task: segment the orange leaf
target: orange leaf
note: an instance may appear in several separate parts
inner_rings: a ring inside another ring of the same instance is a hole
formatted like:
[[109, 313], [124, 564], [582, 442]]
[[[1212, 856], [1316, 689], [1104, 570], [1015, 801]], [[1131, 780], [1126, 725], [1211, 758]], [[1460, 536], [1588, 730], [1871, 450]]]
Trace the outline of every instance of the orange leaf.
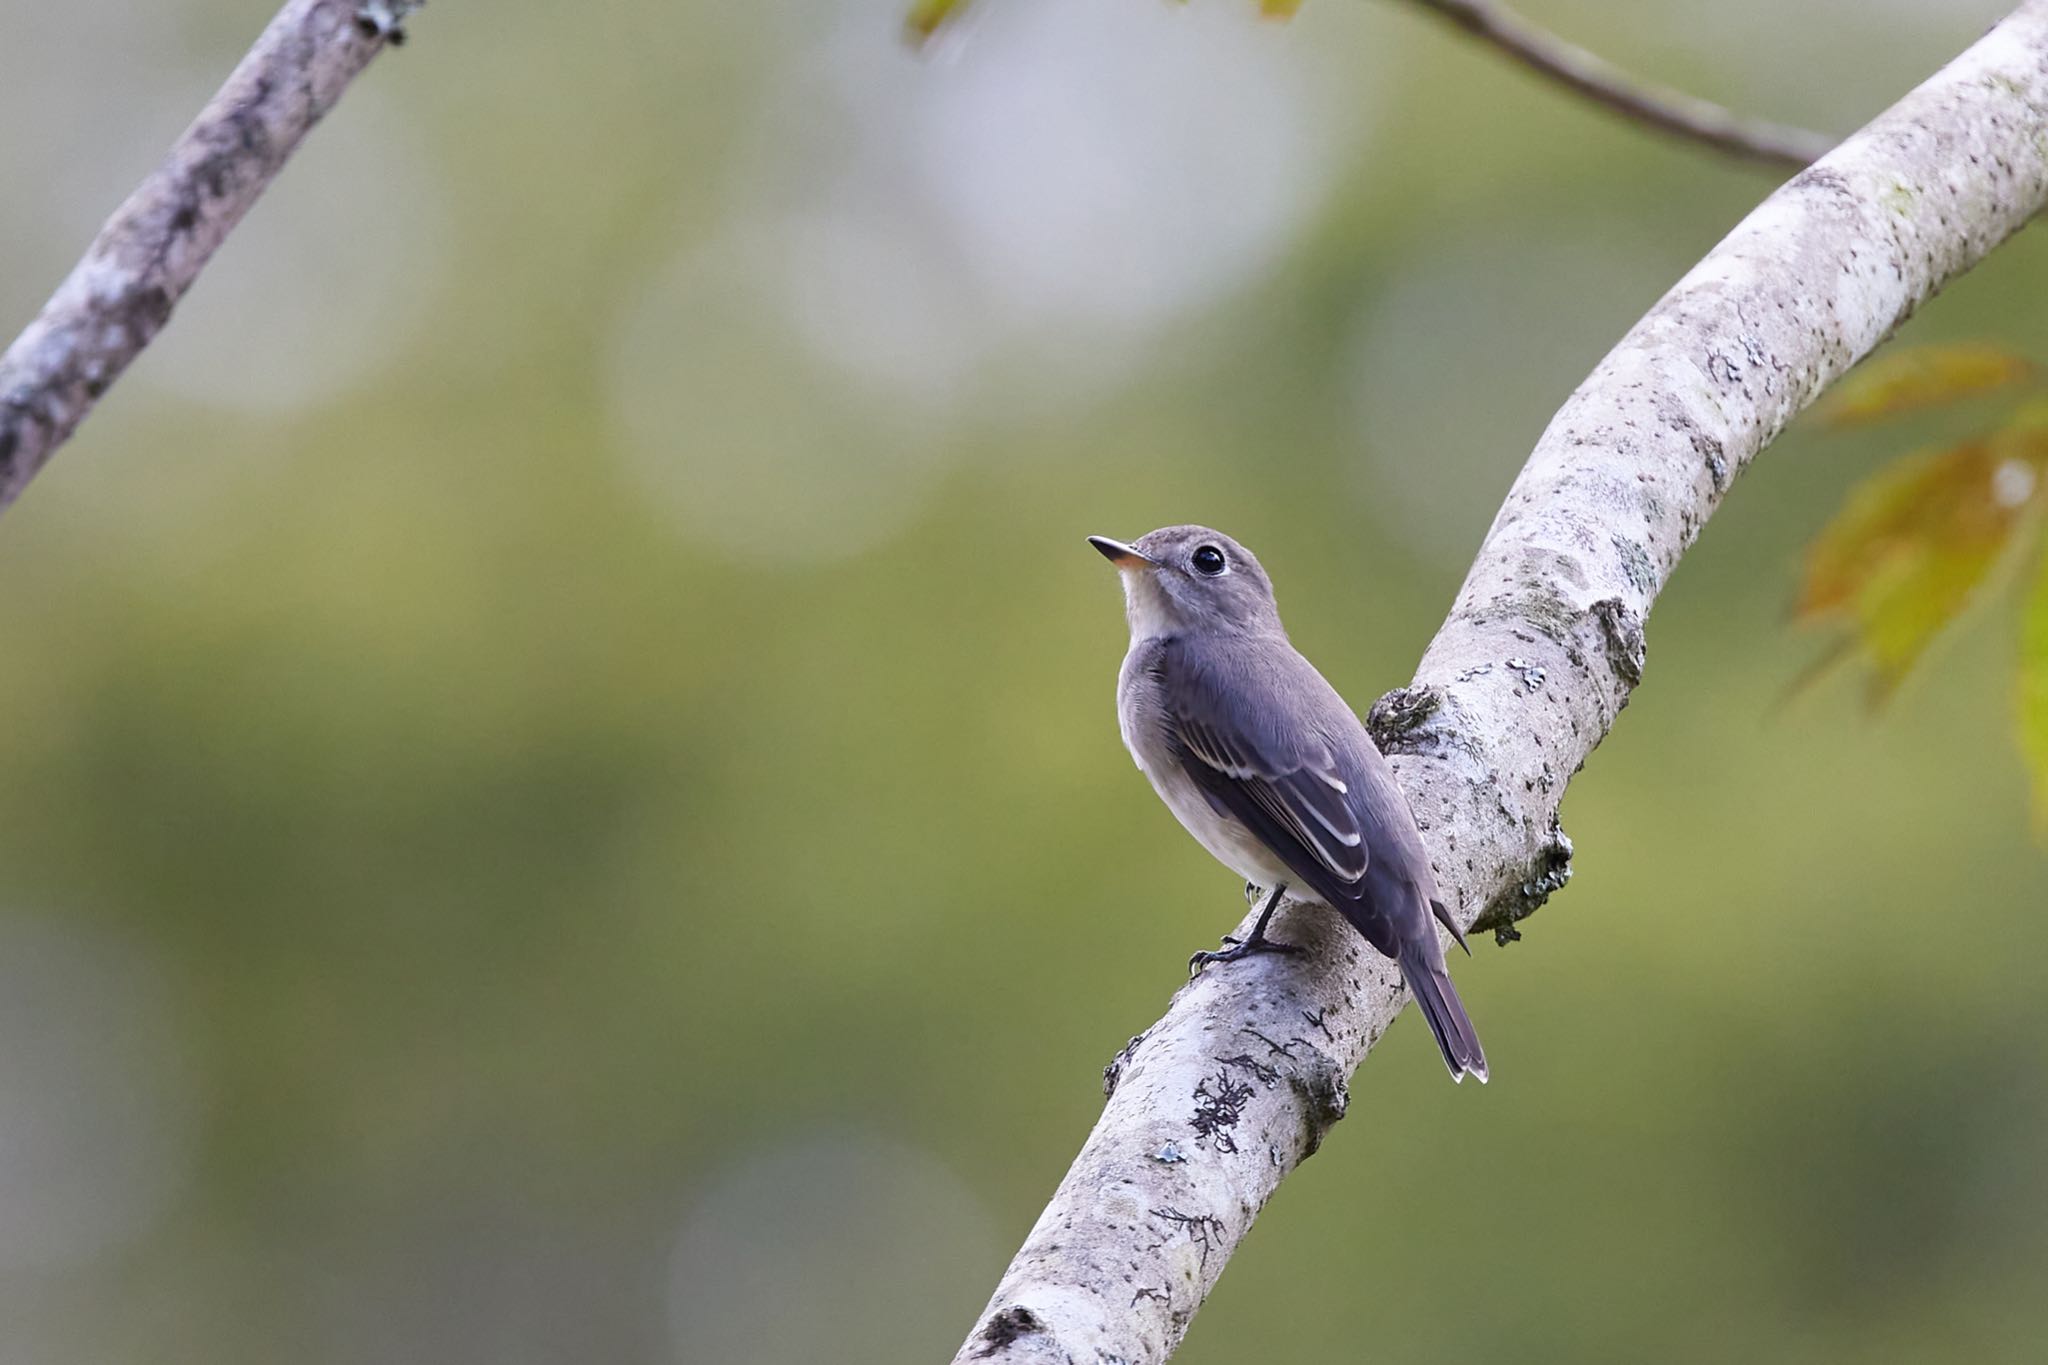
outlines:
[[2022, 752], [2033, 777], [2037, 829], [2048, 838], [2048, 552], [2041, 555], [2036, 577], [2023, 613], [2017, 702], [2019, 736]]
[[1840, 382], [1819, 406], [1821, 421], [1836, 428], [1865, 423], [1913, 411], [1947, 404], [2026, 380], [2035, 372], [2030, 360], [1987, 343], [1963, 343], [1888, 350], [1869, 360]]
[[1932, 527], [1957, 519], [1961, 509], [1988, 502], [1990, 460], [1982, 442], [1976, 442], [1945, 451], [1922, 452], [1899, 459], [1853, 488], [1843, 507], [1808, 548], [1805, 574], [1794, 609], [1795, 619], [1813, 620], [1848, 608], [1887, 563], [1913, 555]]
[[1808, 550], [1806, 572], [1793, 613], [1798, 620], [1839, 619], [1875, 672], [1874, 698], [1883, 699], [1906, 675], [1938, 633], [1964, 610], [2007, 548], [2024, 509], [2033, 501], [2041, 482], [2032, 466], [2008, 454], [2002, 436], [1902, 459], [1861, 484]]

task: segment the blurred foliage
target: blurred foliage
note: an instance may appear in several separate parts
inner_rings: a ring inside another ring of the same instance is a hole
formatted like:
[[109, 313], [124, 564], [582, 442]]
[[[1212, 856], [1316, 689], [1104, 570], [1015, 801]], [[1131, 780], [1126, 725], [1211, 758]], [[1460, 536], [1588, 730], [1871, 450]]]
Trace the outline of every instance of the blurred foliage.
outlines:
[[[906, 28], [914, 43], [921, 43], [930, 39], [946, 24], [962, 15], [973, 0], [911, 0], [906, 16]], [[1300, 10], [1303, 0], [1255, 0], [1259, 14], [1267, 18], [1284, 20], [1290, 18]], [[1185, 5], [1190, 0], [1174, 0]]]
[[[1801, 622], [1835, 625], [1839, 633], [1833, 646], [1805, 676], [1808, 682], [1849, 657], [1861, 657], [1872, 668], [1871, 703], [1890, 698], [1938, 635], [1989, 587], [1999, 564], [2040, 557], [2044, 506], [2048, 506], [2048, 397], [2034, 395], [2004, 414], [1990, 429], [1947, 447], [1900, 457], [1861, 483], [1809, 547], [1793, 614]], [[2019, 384], [2040, 390], [2039, 369], [2023, 357], [1986, 342], [1906, 347], [1877, 357], [1838, 385], [1821, 408], [1823, 422], [1839, 429], [1947, 406]], [[2038, 588], [2028, 600], [2019, 660], [2018, 725], [2023, 753], [2034, 771], [2037, 794], [2048, 791], [2048, 754], [2042, 745], [2037, 682], [2048, 670], [2048, 641], [2033, 626], [2041, 594]], [[2048, 801], [2036, 800], [2036, 815], [2048, 829]]]
[[1825, 425], [1846, 427], [1952, 403], [2031, 379], [2036, 369], [2028, 359], [1996, 345], [1980, 342], [1896, 347], [1880, 352], [1830, 390], [1816, 409]]
[[[1244, 0], [983, 0], [943, 62], [904, 50], [902, 0], [499, 4], [430, 6], [324, 120], [151, 347], [0, 526], [0, 1357], [33, 1365], [774, 1365], [947, 1359], [1099, 1112], [1099, 1070], [1243, 910], [1239, 889], [1162, 810], [1118, 743], [1111, 694], [1126, 635], [1114, 578], [1081, 538], [1199, 519], [1243, 537], [1273, 572], [1292, 636], [1357, 707], [1407, 680], [1537, 433], [1617, 337], [1771, 188], [1768, 177], [1625, 126], [1391, 5], [1318, 4], [1270, 25]], [[2048, 1006], [2029, 947], [2044, 889], [2011, 735], [2012, 637], [1958, 630], [1914, 670], [1931, 703], [1872, 726], [1855, 706], [1815, 704], [1773, 723], [1772, 701], [1813, 643], [1783, 629], [1783, 592], [1815, 527], [1883, 457], [1955, 444], [1942, 409], [1833, 433], [1793, 429], [1745, 474], [1656, 607], [1645, 685], [1565, 798], [1577, 874], [1514, 945], [1457, 964], [1496, 1073], [1485, 1091], [1450, 1086], [1419, 1023], [1402, 1019], [1353, 1084], [1351, 1115], [1263, 1212], [1175, 1362], [1499, 1360], [2033, 1365], [2048, 1261]], [[19, 326], [245, 49], [269, 4], [118, 0], [16, 9], [0, 47], [0, 317]], [[1851, 129], [1977, 37], [2007, 2], [1550, 4], [1530, 12], [1604, 54], [1719, 99], [1822, 127]], [[2048, 245], [2025, 233], [1915, 317], [1913, 340], [1992, 337], [2015, 353], [2048, 356]]]
[[2021, 743], [2035, 778], [2036, 813], [2044, 835], [2048, 835], [2048, 554], [2038, 554], [2034, 578], [2024, 609], [2018, 686]]

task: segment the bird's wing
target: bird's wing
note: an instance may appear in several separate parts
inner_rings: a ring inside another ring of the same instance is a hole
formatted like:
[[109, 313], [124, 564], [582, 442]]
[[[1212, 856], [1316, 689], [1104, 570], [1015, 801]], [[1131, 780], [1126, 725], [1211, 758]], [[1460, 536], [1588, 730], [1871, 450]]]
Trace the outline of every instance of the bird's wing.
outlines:
[[1180, 660], [1163, 687], [1167, 723], [1181, 764], [1215, 807], [1251, 828], [1304, 882], [1334, 904], [1357, 899], [1371, 859], [1364, 803], [1345, 774], [1346, 766], [1331, 744], [1316, 734], [1292, 729], [1272, 701], [1272, 680], [1255, 671], [1227, 670], [1210, 661]]

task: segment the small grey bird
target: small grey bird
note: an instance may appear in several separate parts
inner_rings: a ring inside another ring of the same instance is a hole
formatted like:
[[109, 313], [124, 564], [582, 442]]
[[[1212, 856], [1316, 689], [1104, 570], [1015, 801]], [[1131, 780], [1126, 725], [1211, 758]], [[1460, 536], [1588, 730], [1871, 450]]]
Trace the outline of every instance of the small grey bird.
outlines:
[[1266, 573], [1252, 553], [1224, 534], [1192, 524], [1154, 530], [1131, 545], [1097, 535], [1088, 540], [1121, 571], [1132, 638], [1117, 685], [1118, 716], [1124, 742], [1162, 800], [1202, 846], [1251, 884], [1269, 890], [1251, 935], [1223, 951], [1195, 953], [1190, 971], [1262, 951], [1299, 951], [1265, 937], [1266, 926], [1285, 892], [1336, 908], [1379, 952], [1397, 962], [1455, 1079], [1488, 1077], [1485, 1055], [1448, 974], [1435, 925], [1441, 922], [1464, 947], [1464, 938], [1442, 902], [1413, 815], [1383, 756], [1347, 703], [1287, 639]]

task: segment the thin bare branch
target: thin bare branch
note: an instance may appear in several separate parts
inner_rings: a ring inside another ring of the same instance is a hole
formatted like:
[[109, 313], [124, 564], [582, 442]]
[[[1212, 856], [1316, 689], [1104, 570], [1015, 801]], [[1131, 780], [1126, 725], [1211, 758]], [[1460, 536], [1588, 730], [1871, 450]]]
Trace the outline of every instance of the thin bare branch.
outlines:
[[[1567, 878], [1571, 849], [1557, 823], [1564, 786], [1608, 731], [1643, 674], [1645, 620], [1656, 597], [1741, 470], [1809, 403], [1947, 282], [1967, 271], [2048, 203], [2048, 0], [2029, 0], [1963, 56], [1764, 202], [1635, 325], [1552, 419], [1496, 518], [1452, 610], [1408, 687], [1382, 698], [1370, 718], [1420, 821], [1442, 887], [1463, 925], [1507, 931]], [[1318, 908], [1284, 907], [1280, 937], [1312, 950], [1206, 972], [1111, 1063], [1103, 1114], [960, 1350], [957, 1365], [1037, 1365], [1106, 1360], [1155, 1365], [1172, 1354], [1262, 1206], [1348, 1109], [1347, 1081], [1407, 1001], [1396, 972], [1335, 916]], [[1511, 1039], [1493, 1048], [1497, 1079], [1514, 1070]]]
[[40, 313], [0, 358], [0, 511], [8, 506], [163, 325], [200, 271], [314, 125], [338, 100], [348, 84], [384, 46], [404, 41], [403, 20], [425, 0], [290, 0], [155, 172], [120, 206]]
[[1835, 139], [1804, 129], [1740, 115], [1724, 107], [1677, 90], [1637, 80], [1599, 56], [1563, 40], [1491, 0], [1409, 0], [1495, 47], [1524, 65], [1633, 120], [1737, 156], [1794, 170], [1806, 167], [1828, 151]]

